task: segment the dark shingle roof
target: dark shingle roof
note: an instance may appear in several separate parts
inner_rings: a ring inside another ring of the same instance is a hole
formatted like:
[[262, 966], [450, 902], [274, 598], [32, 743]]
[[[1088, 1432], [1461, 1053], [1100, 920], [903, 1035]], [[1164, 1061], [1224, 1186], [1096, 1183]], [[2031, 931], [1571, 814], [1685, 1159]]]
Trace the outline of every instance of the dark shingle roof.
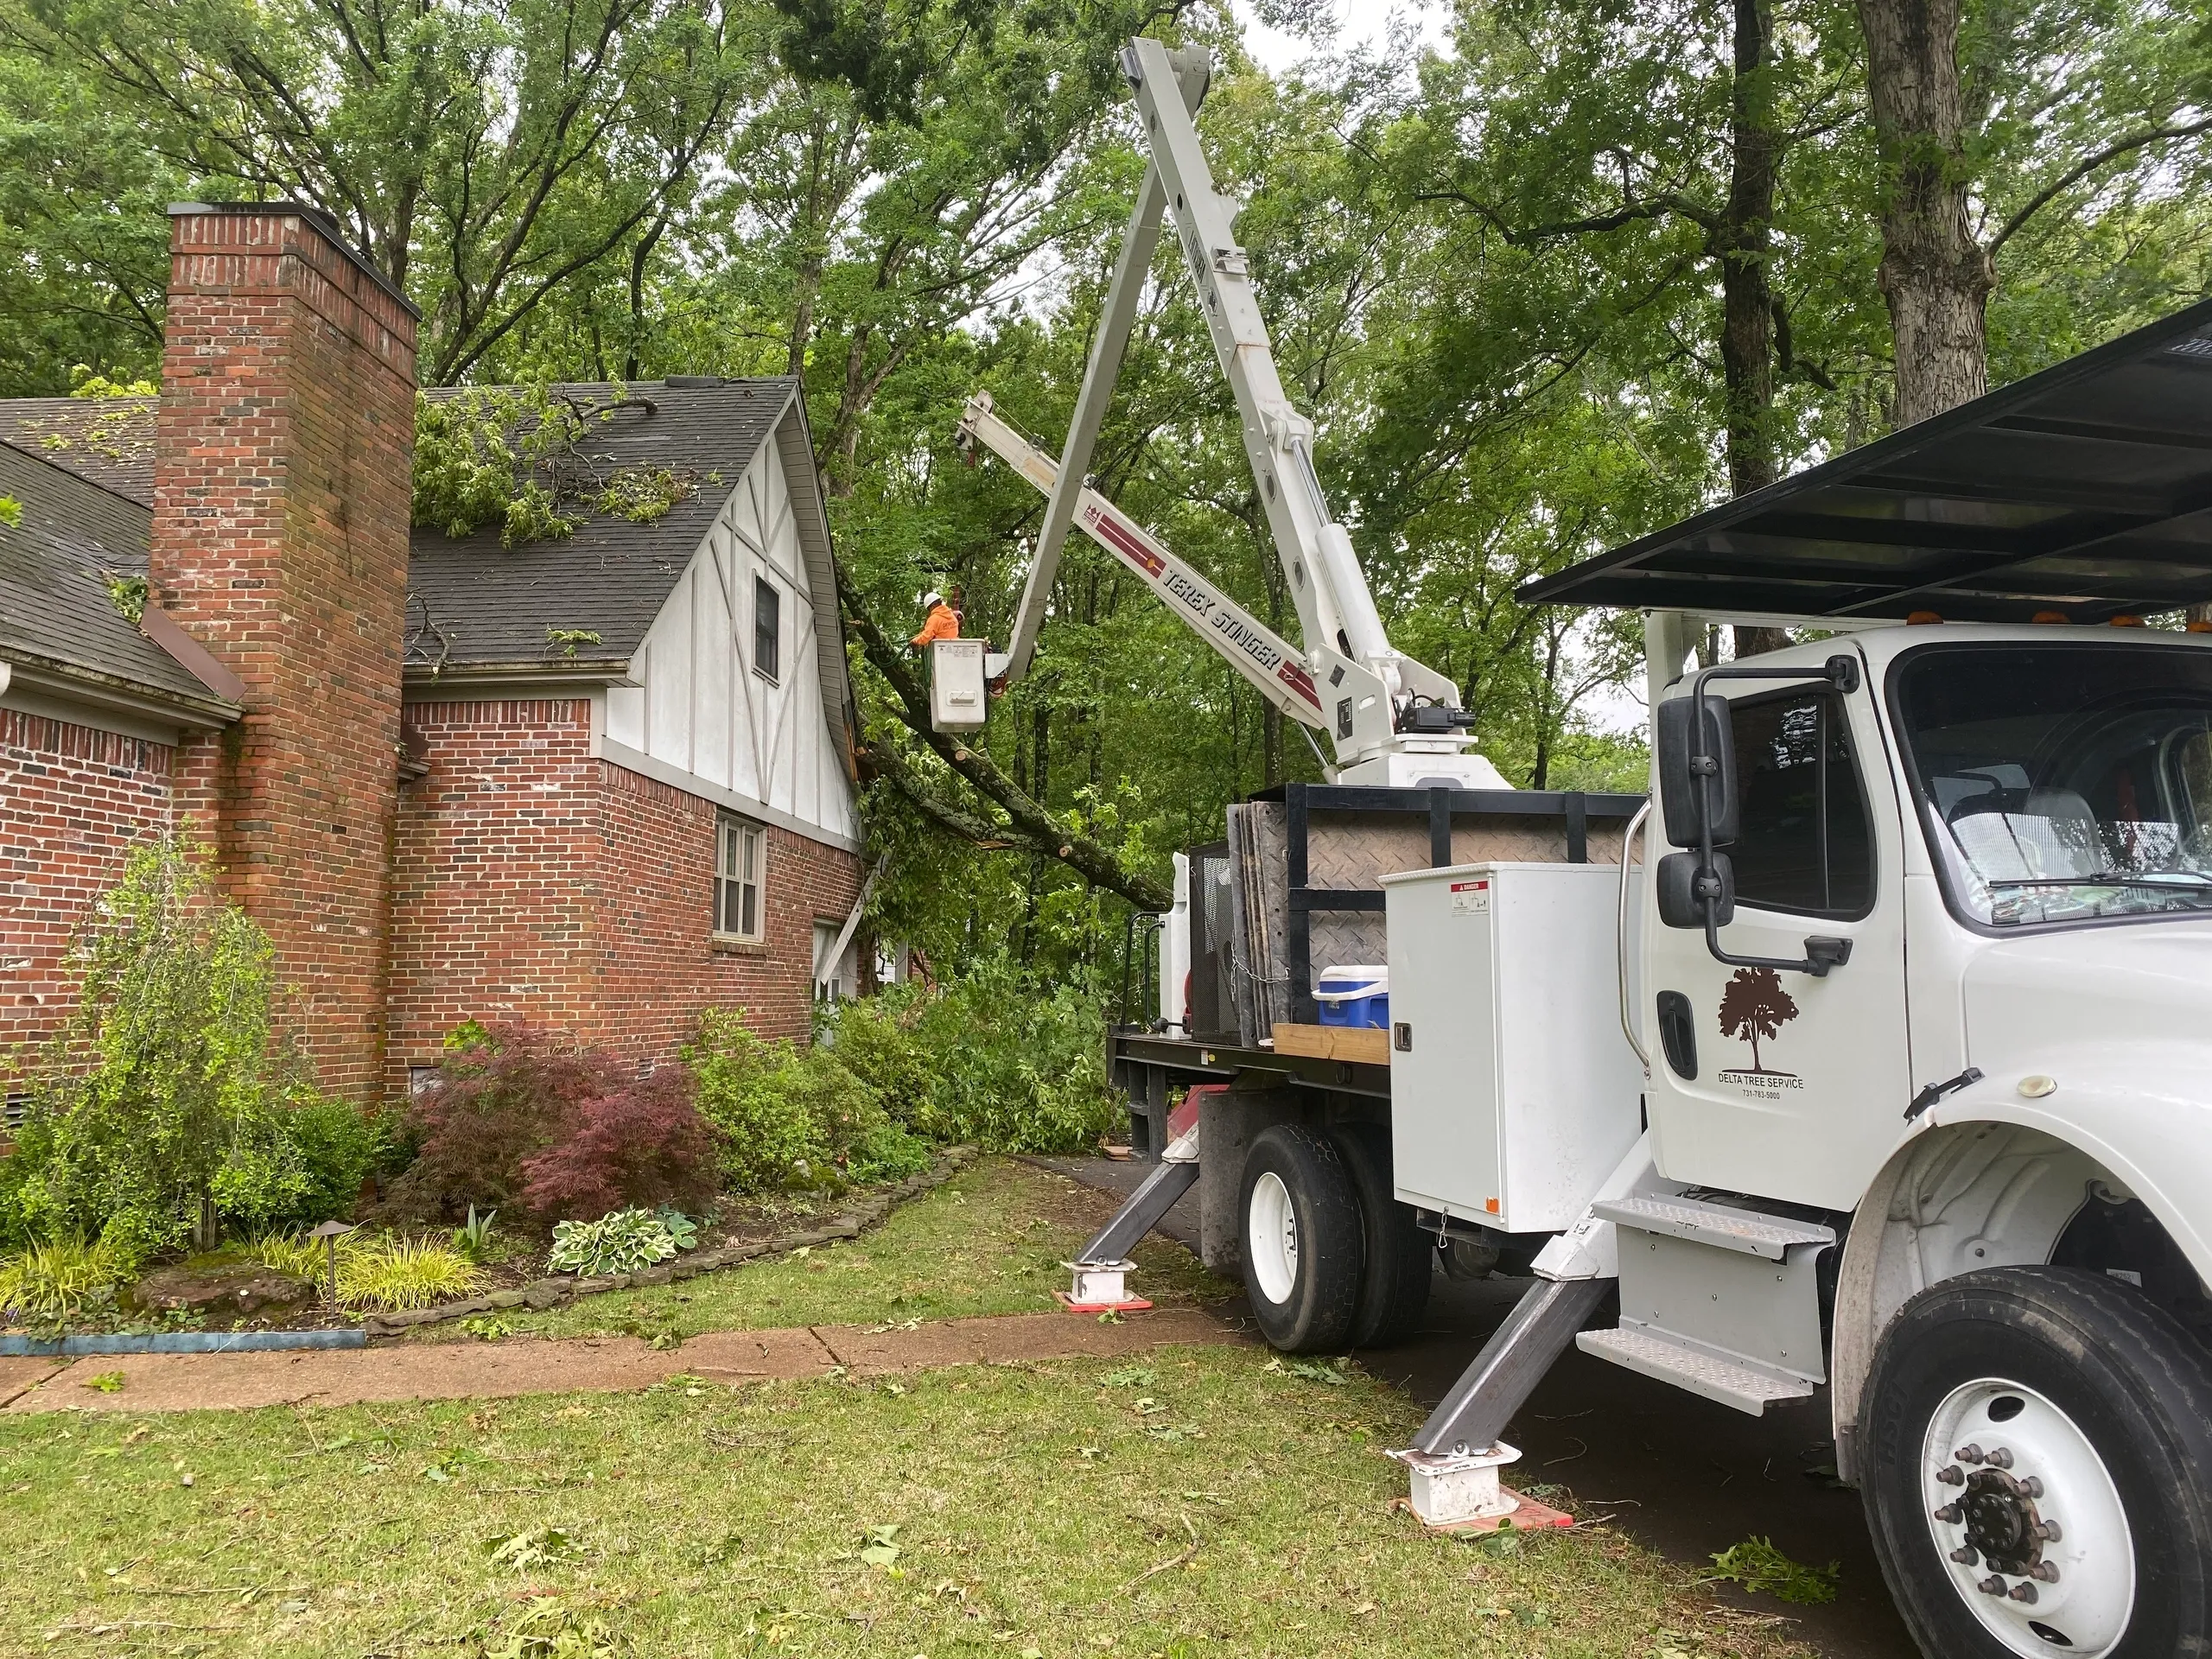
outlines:
[[[798, 384], [789, 378], [719, 381], [702, 377], [697, 384], [638, 383], [608, 419], [593, 419], [584, 447], [596, 467], [645, 465], [696, 474], [696, 491], [651, 524], [593, 512], [569, 537], [502, 548], [496, 527], [459, 539], [419, 526], [412, 536], [408, 653], [410, 665], [467, 666], [549, 663], [567, 654], [547, 639], [550, 630], [598, 634], [599, 645], [578, 646], [574, 658], [624, 663], [641, 642], [736, 484], [791, 403]], [[568, 385], [551, 389], [591, 405], [604, 404], [617, 389], [607, 385]], [[461, 395], [436, 390], [433, 399]]]
[[[570, 537], [502, 548], [496, 527], [458, 539], [423, 527], [412, 531], [406, 657], [412, 671], [549, 667], [565, 671], [616, 671], [634, 654], [740, 478], [790, 411], [779, 437], [817, 617], [817, 649], [825, 703], [834, 725], [849, 725], [850, 702], [825, 521], [793, 378], [682, 378], [630, 385], [612, 417], [593, 421], [585, 448], [598, 469], [639, 464], [694, 474], [699, 487], [652, 524], [589, 512]], [[141, 664], [149, 684], [206, 690], [115, 614], [98, 582], [67, 572], [100, 568], [143, 571], [150, 514], [155, 398], [0, 400], [0, 464], [60, 480], [32, 492], [54, 500], [67, 489], [79, 504], [67, 520], [27, 519], [12, 545], [40, 544], [41, 582], [74, 582], [99, 599], [98, 612], [24, 603], [32, 589], [10, 586], [20, 559], [0, 568], [0, 603], [16, 632], [0, 632], [0, 646], [88, 639], [121, 629], [106, 658]], [[607, 384], [569, 384], [551, 389], [589, 406], [607, 404], [618, 389]], [[555, 631], [600, 636], [572, 653], [547, 637]], [[462, 395], [458, 389], [428, 391], [433, 400]], [[35, 620], [40, 626], [36, 643], [20, 631]]]
[[116, 609], [100, 573], [144, 574], [151, 516], [149, 509], [10, 446], [0, 445], [0, 494], [16, 498], [23, 510], [18, 527], [0, 526], [0, 659], [22, 669], [41, 668], [81, 684], [152, 691], [214, 715], [225, 707], [208, 688], [141, 632]]
[[152, 504], [155, 418], [157, 399], [149, 397], [94, 399], [56, 398], [0, 399], [0, 442], [33, 454], [150, 509]]

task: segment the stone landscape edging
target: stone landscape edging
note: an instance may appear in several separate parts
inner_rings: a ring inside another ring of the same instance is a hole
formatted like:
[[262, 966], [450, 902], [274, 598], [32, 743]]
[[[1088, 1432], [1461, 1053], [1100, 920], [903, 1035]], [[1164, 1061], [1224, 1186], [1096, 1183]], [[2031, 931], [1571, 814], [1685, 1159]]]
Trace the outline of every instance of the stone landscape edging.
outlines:
[[368, 1338], [388, 1337], [417, 1327], [518, 1308], [541, 1313], [584, 1297], [618, 1290], [677, 1283], [728, 1267], [781, 1255], [834, 1241], [854, 1238], [883, 1221], [900, 1203], [940, 1185], [978, 1156], [976, 1148], [962, 1146], [945, 1149], [930, 1170], [911, 1176], [817, 1228], [778, 1236], [760, 1243], [717, 1246], [627, 1274], [588, 1277], [550, 1275], [522, 1286], [426, 1308], [366, 1316], [360, 1328]]

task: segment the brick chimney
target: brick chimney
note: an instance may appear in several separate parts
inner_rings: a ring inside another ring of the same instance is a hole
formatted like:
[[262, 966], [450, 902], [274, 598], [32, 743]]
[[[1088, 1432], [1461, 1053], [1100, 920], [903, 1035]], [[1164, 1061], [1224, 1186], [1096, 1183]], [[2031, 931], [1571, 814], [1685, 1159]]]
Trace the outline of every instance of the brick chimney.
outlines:
[[156, 434], [150, 598], [245, 683], [245, 720], [221, 735], [189, 743], [178, 757], [181, 813], [214, 849], [230, 892], [270, 934], [296, 1021], [323, 1087], [359, 1101], [375, 1097], [382, 1074], [414, 416], [416, 311], [315, 212], [293, 204], [219, 206], [172, 207], [172, 257]]

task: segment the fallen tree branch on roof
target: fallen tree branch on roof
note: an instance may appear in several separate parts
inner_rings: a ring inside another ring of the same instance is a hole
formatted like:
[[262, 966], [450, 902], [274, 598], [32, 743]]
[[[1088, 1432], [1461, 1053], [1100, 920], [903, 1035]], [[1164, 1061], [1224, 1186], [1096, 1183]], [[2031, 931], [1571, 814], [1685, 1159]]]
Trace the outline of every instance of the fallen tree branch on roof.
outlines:
[[[868, 614], [842, 565], [836, 567], [841, 609], [869, 663], [893, 690], [898, 716], [947, 766], [1006, 812], [1009, 823], [988, 831], [995, 839], [1017, 843], [1063, 863], [1091, 882], [1147, 912], [1163, 912], [1172, 907], [1173, 895], [1163, 884], [1123, 869], [1112, 850], [1060, 820], [1010, 779], [986, 753], [931, 726], [927, 691], [899, 650]], [[894, 784], [938, 823], [965, 839], [977, 839], [955, 823], [981, 823], [972, 817], [938, 800], [922, 805], [923, 785], [901, 767], [899, 772], [886, 772]], [[885, 758], [878, 753], [871, 757], [880, 766]]]

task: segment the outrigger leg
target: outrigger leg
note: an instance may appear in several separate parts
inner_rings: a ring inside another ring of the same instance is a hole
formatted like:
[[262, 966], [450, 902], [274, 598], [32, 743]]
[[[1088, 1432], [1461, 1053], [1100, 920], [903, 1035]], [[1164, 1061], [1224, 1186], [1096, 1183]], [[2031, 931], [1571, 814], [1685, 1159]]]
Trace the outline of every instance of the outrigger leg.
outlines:
[[1095, 1313], [1150, 1308], [1150, 1301], [1128, 1295], [1125, 1276], [1135, 1265], [1129, 1256], [1137, 1244], [1199, 1178], [1197, 1089], [1168, 1118], [1168, 1141], [1160, 1161], [1109, 1222], [1067, 1266], [1074, 1274], [1071, 1292], [1056, 1294], [1071, 1311]]

